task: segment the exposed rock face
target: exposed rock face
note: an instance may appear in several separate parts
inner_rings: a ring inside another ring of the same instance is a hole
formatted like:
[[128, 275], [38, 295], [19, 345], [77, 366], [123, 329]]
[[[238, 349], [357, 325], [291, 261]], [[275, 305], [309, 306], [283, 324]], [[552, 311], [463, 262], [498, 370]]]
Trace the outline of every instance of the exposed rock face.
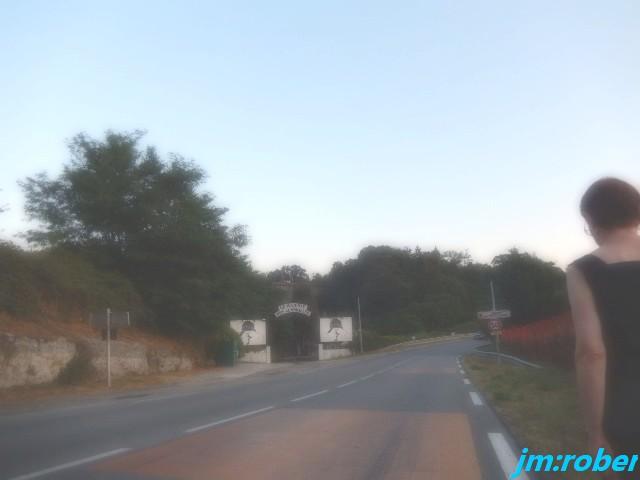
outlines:
[[192, 360], [188, 357], [184, 356], [180, 356], [168, 351], [153, 350], [148, 352], [148, 358], [149, 364], [153, 370], [162, 373], [177, 371], [189, 370], [193, 368]]
[[[77, 348], [75, 343], [64, 338], [50, 339], [37, 339], [0, 333], [0, 389], [20, 385], [52, 383], [76, 354]], [[151, 349], [140, 343], [124, 341], [111, 341], [111, 372], [113, 378], [134, 374], [162, 373], [193, 369], [193, 363], [190, 357], [169, 350]], [[83, 340], [88, 347], [92, 365], [99, 375], [104, 375], [106, 371], [106, 342], [95, 339]]]
[[[151, 373], [147, 359], [147, 351], [146, 346], [136, 343], [121, 341], [111, 341], [111, 373], [113, 378], [118, 377], [133, 373], [138, 374], [146, 374]], [[105, 341], [92, 339], [87, 342], [91, 352], [91, 361], [97, 372], [102, 373], [106, 372], [106, 361], [107, 357]]]
[[49, 383], [55, 380], [66, 365], [76, 355], [76, 345], [64, 338], [50, 339], [40, 339], [25, 337], [19, 337], [8, 334], [0, 334], [0, 388], [6, 388], [18, 385], [23, 385]]

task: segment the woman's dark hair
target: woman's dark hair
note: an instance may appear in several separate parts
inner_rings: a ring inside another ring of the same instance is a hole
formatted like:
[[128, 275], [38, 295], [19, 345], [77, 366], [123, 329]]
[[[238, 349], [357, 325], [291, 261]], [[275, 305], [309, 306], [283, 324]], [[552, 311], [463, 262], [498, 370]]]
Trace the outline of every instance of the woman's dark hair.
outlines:
[[592, 184], [581, 198], [580, 209], [583, 215], [587, 217], [594, 226], [603, 229], [610, 229], [633, 226], [640, 223], [640, 194], [637, 189], [630, 184], [617, 178], [603, 178]]

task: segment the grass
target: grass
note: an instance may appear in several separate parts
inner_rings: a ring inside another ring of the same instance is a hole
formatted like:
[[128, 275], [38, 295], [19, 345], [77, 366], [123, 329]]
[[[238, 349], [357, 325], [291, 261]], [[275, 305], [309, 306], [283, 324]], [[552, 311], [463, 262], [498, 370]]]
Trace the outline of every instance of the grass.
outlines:
[[[464, 360], [465, 368], [472, 381], [485, 395], [516, 438], [520, 446], [529, 448], [530, 453], [553, 454], [578, 454], [587, 452], [586, 440], [579, 410], [575, 380], [572, 373], [550, 367], [536, 369], [504, 363], [500, 365], [493, 359], [471, 356]], [[556, 478], [585, 480], [601, 478], [588, 473], [567, 472], [558, 474], [549, 473], [547, 478]]]

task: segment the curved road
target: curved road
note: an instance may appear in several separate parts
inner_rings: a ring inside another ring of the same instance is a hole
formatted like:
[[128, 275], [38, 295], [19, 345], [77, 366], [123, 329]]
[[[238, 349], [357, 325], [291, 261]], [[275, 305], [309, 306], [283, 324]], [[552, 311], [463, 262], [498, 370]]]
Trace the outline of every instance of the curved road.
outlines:
[[394, 352], [333, 361], [302, 364], [270, 374], [264, 373], [242, 379], [207, 385], [174, 387], [75, 403], [69, 406], [0, 415], [0, 479], [160, 479], [223, 480], [227, 479], [392, 480], [418, 479], [439, 480], [501, 480], [511, 473], [514, 446], [499, 422], [459, 368], [458, 357], [479, 344], [469, 339]]

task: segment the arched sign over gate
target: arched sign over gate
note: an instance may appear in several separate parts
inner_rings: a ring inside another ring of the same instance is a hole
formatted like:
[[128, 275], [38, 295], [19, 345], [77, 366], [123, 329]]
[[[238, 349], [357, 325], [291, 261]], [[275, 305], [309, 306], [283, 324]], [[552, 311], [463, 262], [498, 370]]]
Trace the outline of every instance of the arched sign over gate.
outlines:
[[297, 313], [305, 316], [310, 317], [312, 313], [309, 308], [309, 305], [300, 303], [288, 303], [280, 305], [274, 315], [276, 318], [286, 314]]

